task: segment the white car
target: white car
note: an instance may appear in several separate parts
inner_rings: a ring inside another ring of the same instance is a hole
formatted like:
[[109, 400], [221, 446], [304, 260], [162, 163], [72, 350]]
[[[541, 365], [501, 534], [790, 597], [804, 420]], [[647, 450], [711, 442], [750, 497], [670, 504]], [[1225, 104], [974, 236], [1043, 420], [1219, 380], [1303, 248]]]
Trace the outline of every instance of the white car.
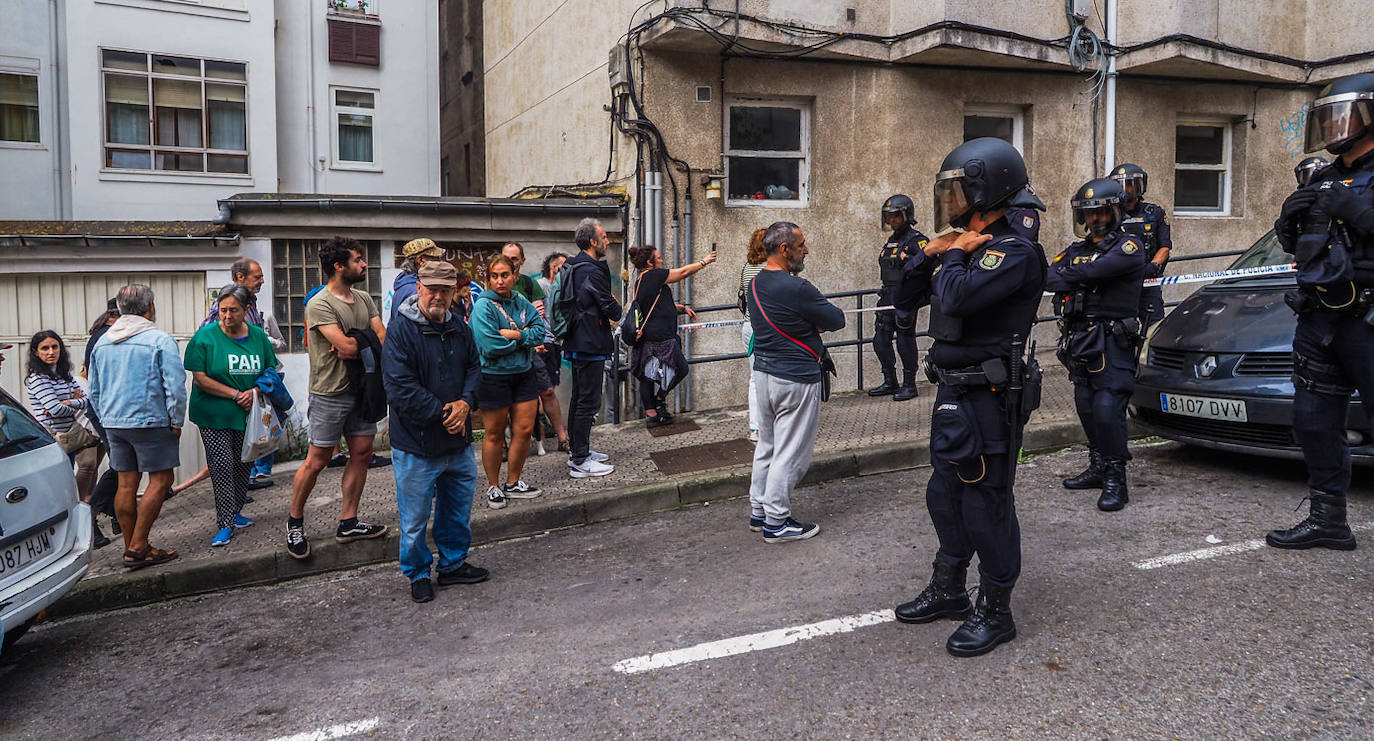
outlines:
[[4, 632], [4, 650], [27, 631], [41, 612], [59, 599], [86, 574], [91, 560], [93, 527], [90, 507], [78, 501], [72, 465], [67, 455], [41, 425], [18, 401], [0, 388], [0, 627]]

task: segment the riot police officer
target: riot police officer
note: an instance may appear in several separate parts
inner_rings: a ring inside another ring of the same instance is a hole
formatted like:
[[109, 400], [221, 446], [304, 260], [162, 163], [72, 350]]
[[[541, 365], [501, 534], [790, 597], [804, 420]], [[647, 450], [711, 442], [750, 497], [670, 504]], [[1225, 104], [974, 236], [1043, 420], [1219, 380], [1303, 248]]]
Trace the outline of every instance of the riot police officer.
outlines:
[[1127, 445], [1126, 408], [1134, 388], [1138, 343], [1144, 335], [1138, 314], [1143, 277], [1147, 268], [1145, 250], [1135, 236], [1122, 231], [1124, 192], [1118, 181], [1111, 179], [1093, 179], [1082, 186], [1071, 200], [1075, 232], [1081, 238], [1051, 262], [1047, 286], [1054, 293], [1055, 314], [1060, 317], [1059, 357], [1074, 384], [1075, 408], [1088, 439], [1089, 463], [1084, 471], [1063, 481], [1065, 489], [1102, 488], [1096, 507], [1103, 511], [1120, 511], [1128, 502], [1126, 463], [1131, 458]]
[[[1145, 278], [1157, 278], [1163, 276], [1172, 248], [1171, 231], [1166, 211], [1158, 205], [1144, 201], [1143, 196], [1147, 192], [1148, 174], [1140, 166], [1125, 162], [1112, 170], [1111, 178], [1121, 184], [1125, 194], [1122, 228], [1128, 233], [1134, 235], [1145, 250], [1147, 264]], [[1139, 314], [1144, 331], [1165, 317], [1162, 289], [1158, 286], [1150, 286], [1143, 289], [1141, 296], [1142, 301]]]
[[[898, 194], [886, 199], [881, 210], [882, 224], [893, 232], [880, 252], [878, 261], [882, 286], [878, 298], [879, 305], [891, 305], [894, 309], [876, 312], [873, 347], [881, 365], [883, 383], [867, 392], [871, 397], [892, 396], [895, 401], [904, 401], [917, 397], [915, 377], [918, 366], [918, 351], [915, 335], [916, 312], [929, 301], [925, 283], [914, 277], [924, 259], [921, 250], [929, 241], [927, 237], [915, 229], [914, 203], [907, 195]], [[896, 374], [897, 355], [901, 358], [903, 369], [902, 385], [898, 386]]]
[[[1030, 332], [1045, 284], [1046, 264], [1042, 249], [1010, 226], [1005, 215], [1011, 207], [1045, 209], [1029, 188], [1023, 159], [1014, 147], [997, 138], [977, 138], [955, 148], [944, 160], [934, 186], [936, 229], [959, 228], [930, 242], [923, 250], [932, 291], [930, 329], [934, 342], [927, 357], [926, 373], [938, 385], [931, 425], [932, 471], [925, 498], [939, 541], [930, 582], [916, 598], [895, 608], [898, 621], [921, 624], [943, 618], [964, 620], [945, 645], [954, 656], [980, 656], [1017, 635], [1009, 600], [1021, 568], [1020, 531], [1011, 491], [1022, 428], [1038, 399], [1038, 372], [1024, 373], [1020, 347]], [[968, 565], [975, 554], [979, 556], [980, 588], [975, 607], [964, 590]]]
[[1285, 250], [1296, 256], [1298, 289], [1288, 297], [1298, 316], [1294, 339], [1294, 432], [1308, 466], [1309, 516], [1291, 529], [1270, 531], [1265, 540], [1272, 547], [1295, 549], [1318, 547], [1352, 550], [1357, 544], [1347, 521], [1345, 493], [1351, 481], [1350, 455], [1345, 434], [1348, 405], [1352, 391], [1358, 389], [1364, 410], [1374, 424], [1374, 72], [1343, 77], [1326, 86], [1319, 94], [1307, 118], [1306, 150], [1324, 149], [1338, 158], [1285, 200], [1274, 230]]
[[1309, 156], [1300, 161], [1295, 167], [1294, 171], [1297, 187], [1300, 188], [1308, 184], [1314, 174], [1319, 170], [1329, 165], [1329, 161], [1320, 156]]

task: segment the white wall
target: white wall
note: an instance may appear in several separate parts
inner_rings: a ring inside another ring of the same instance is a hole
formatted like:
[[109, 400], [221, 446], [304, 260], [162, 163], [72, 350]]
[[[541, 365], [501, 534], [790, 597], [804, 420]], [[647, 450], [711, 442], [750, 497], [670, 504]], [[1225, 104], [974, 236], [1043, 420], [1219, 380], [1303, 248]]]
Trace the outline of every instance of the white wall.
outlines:
[[50, 3], [45, 0], [5, 0], [3, 15], [4, 32], [0, 34], [0, 72], [34, 74], [38, 76], [40, 135], [40, 143], [0, 142], [0, 219], [61, 219], [57, 159], [59, 150], [58, 109], [55, 87], [53, 28]]
[[[378, 67], [328, 61], [326, 0], [277, 0], [277, 90], [280, 192], [360, 194], [439, 195], [438, 32], [437, 0], [382, 0], [373, 4], [381, 23], [381, 61]], [[333, 160], [335, 128], [331, 110], [332, 85], [374, 90], [377, 104], [374, 126], [374, 169], [352, 169]]]
[[[70, 109], [74, 219], [210, 220], [217, 214], [215, 200], [240, 192], [275, 189], [277, 174], [276, 87], [273, 0], [247, 0], [196, 5], [160, 0], [67, 0], [68, 97]], [[247, 97], [249, 174], [245, 176], [140, 171], [135, 173], [103, 170], [103, 105], [100, 66], [101, 47], [247, 62]]]

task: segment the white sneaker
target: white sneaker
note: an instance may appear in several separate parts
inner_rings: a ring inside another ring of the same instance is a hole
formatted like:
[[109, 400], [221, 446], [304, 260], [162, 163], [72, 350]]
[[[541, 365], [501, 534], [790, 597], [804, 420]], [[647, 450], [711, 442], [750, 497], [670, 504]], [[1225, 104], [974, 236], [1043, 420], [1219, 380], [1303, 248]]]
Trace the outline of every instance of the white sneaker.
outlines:
[[748, 435], [748, 441], [757, 443], [759, 440], [759, 431], [755, 428], [751, 428]]
[[594, 461], [600, 463], [604, 463], [609, 460], [609, 456], [606, 454], [598, 452], [590, 449], [588, 455], [588, 460]]
[[569, 475], [573, 478], [577, 478], [598, 477], [608, 475], [614, 471], [614, 467], [604, 463], [596, 461], [589, 457], [580, 465], [576, 465], [569, 461]]

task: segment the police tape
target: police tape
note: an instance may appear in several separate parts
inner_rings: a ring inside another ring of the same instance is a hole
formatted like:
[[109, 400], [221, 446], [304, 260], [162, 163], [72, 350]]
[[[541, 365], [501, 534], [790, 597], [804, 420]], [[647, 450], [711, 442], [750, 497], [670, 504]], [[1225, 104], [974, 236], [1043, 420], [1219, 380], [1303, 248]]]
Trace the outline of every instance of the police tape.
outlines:
[[[1284, 274], [1296, 271], [1296, 263], [1287, 264], [1251, 267], [1163, 277], [1144, 280], [1143, 287], [1186, 284], [1215, 281], [1220, 279], [1229, 278]], [[703, 322], [696, 322], [679, 325], [678, 330], [693, 330], [743, 325], [749, 321], [744, 319]], [[892, 309], [895, 307], [885, 305], [843, 310], [847, 314], [866, 313]], [[1044, 295], [1054, 295], [1047, 291]]]

